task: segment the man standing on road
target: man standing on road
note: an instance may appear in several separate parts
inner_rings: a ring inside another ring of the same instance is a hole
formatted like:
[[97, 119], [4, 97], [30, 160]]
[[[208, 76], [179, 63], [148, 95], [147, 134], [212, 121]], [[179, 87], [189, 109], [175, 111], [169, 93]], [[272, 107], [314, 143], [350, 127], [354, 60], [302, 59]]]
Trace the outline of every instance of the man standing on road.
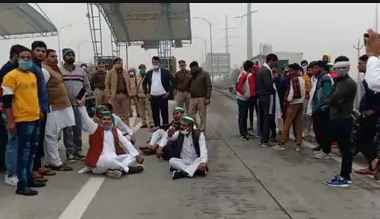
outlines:
[[363, 56], [359, 57], [358, 66], [358, 72], [359, 74], [357, 76], [358, 89], [357, 94], [357, 99], [360, 101], [365, 93], [365, 91], [364, 84], [363, 84], [366, 71], [366, 66], [368, 58], [368, 56], [366, 55], [361, 55]]
[[[6, 170], [5, 179], [5, 183], [12, 186], [17, 186], [17, 182], [18, 180], [16, 175], [17, 159], [17, 144], [16, 133], [8, 132], [6, 135], [4, 132], [4, 138], [0, 141], [6, 143], [5, 150], [5, 164]], [[14, 69], [18, 68], [18, 55], [21, 49], [24, 49], [24, 46], [17, 44], [11, 47], [10, 52], [10, 60], [1, 67], [0, 72], [0, 82], [2, 83], [4, 76], [8, 73]], [[5, 125], [6, 125], [6, 121], [2, 121]], [[3, 120], [3, 116], [1, 116], [2, 120]], [[6, 120], [5, 118], [4, 116], [4, 120]]]
[[97, 70], [92, 77], [91, 83], [91, 87], [94, 92], [96, 104], [96, 106], [100, 105], [104, 103], [105, 95], [105, 79], [107, 74], [105, 64], [101, 62], [100, 62], [97, 67]]
[[351, 150], [352, 144], [350, 140], [353, 124], [351, 113], [353, 109], [353, 104], [357, 89], [356, 83], [348, 74], [350, 67], [349, 59], [344, 56], [338, 56], [334, 62], [334, 69], [337, 74], [334, 85], [327, 101], [330, 108], [329, 114], [330, 113], [332, 137], [337, 140], [338, 145], [340, 149], [342, 159], [340, 175], [336, 176], [332, 179], [326, 182], [328, 186], [348, 187], [351, 181], [350, 173], [351, 175], [353, 156]]
[[138, 85], [137, 86], [138, 98], [138, 102], [140, 111], [140, 115], [142, 120], [142, 124], [141, 128], [153, 128], [153, 122], [151, 106], [150, 100], [144, 92], [143, 85], [143, 81], [145, 80], [146, 74], [146, 69], [145, 65], [141, 64], [139, 67], [139, 74], [137, 77], [137, 81]]
[[[256, 83], [257, 91], [259, 102], [259, 114], [260, 120], [261, 140], [260, 142], [261, 146], [266, 147], [270, 146], [269, 143], [269, 137], [270, 125], [274, 123], [279, 110], [281, 115], [280, 103], [273, 79], [272, 70], [278, 63], [278, 57], [274, 54], [268, 54], [266, 58], [266, 63], [264, 63], [259, 72], [257, 76]], [[281, 150], [285, 150], [278, 145], [271, 147], [274, 149]]]
[[202, 68], [200, 68], [197, 62], [193, 61], [190, 65], [191, 73], [192, 75], [190, 92], [191, 98], [190, 103], [189, 114], [192, 118], [196, 119], [198, 113], [199, 113], [200, 121], [199, 129], [204, 133], [206, 129], [207, 107], [210, 103], [211, 94], [212, 90], [212, 85], [209, 73], [205, 72]]
[[67, 162], [72, 163], [76, 160], [84, 160], [85, 156], [81, 154], [82, 148], [82, 125], [81, 118], [76, 101], [76, 98], [82, 88], [85, 88], [87, 95], [90, 91], [90, 86], [88, 78], [86, 73], [79, 67], [74, 64], [75, 60], [75, 54], [73, 50], [66, 47], [63, 51], [63, 58], [64, 62], [63, 68], [59, 69], [62, 73], [65, 86], [69, 96], [74, 113], [75, 117], [75, 126], [63, 128], [64, 142], [66, 149]]
[[55, 51], [56, 50], [48, 49], [46, 59], [42, 63], [42, 71], [43, 71], [47, 89], [50, 111], [47, 115], [47, 119], [44, 139], [45, 147], [46, 163], [45, 167], [49, 168], [56, 171], [71, 171], [72, 167], [69, 166], [61, 161], [59, 151], [58, 138], [59, 134], [63, 128], [70, 127], [75, 125], [75, 119], [74, 114], [68, 94], [68, 93], [64, 84], [62, 74], [59, 69], [57, 55]]
[[186, 63], [183, 59], [178, 62], [180, 70], [180, 71], [176, 72], [174, 79], [175, 84], [177, 93], [176, 94], [176, 98], [177, 106], [181, 107], [185, 109], [187, 113], [189, 112], [190, 102], [190, 96], [191, 76], [190, 71], [186, 69]]
[[143, 82], [143, 87], [145, 94], [149, 94], [151, 103], [151, 107], [153, 115], [154, 126], [158, 128], [161, 124], [160, 119], [160, 113], [161, 115], [163, 124], [168, 124], [169, 117], [168, 112], [168, 99], [170, 95], [173, 91], [173, 77], [169, 71], [160, 67], [160, 60], [158, 56], [154, 56], [152, 59], [152, 65], [153, 69], [148, 71], [145, 78]]
[[253, 63], [248, 60], [243, 63], [243, 70], [238, 77], [237, 83], [236, 86], [237, 95], [238, 111], [238, 120], [240, 136], [241, 139], [247, 141], [249, 140], [248, 133], [247, 125], [248, 113], [251, 95], [251, 88], [253, 88], [254, 79], [252, 76], [252, 72], [251, 74]]
[[137, 88], [138, 84], [136, 72], [136, 68], [132, 67], [128, 69], [129, 77], [128, 85], [130, 90], [129, 94], [130, 102], [130, 111], [131, 117], [133, 116], [133, 112], [132, 103], [132, 101], [134, 106], [135, 104], [136, 114], [137, 112], [137, 117], [140, 117], [140, 113], [138, 96], [138, 92]]
[[304, 107], [303, 111], [304, 123], [304, 128], [303, 133], [304, 131], [304, 137], [306, 137], [310, 136], [311, 129], [312, 125], [312, 120], [311, 116], [307, 115], [308, 103], [309, 103], [311, 87], [312, 87], [313, 67], [312, 69], [311, 65], [307, 65], [305, 73], [302, 77], [305, 82], [305, 92]]
[[41, 187], [45, 186], [45, 183], [36, 182], [32, 172], [33, 166], [33, 159], [35, 155], [39, 133], [40, 106], [38, 100], [38, 84], [36, 75], [29, 70], [33, 67], [32, 56], [32, 51], [25, 47], [19, 50], [18, 59], [19, 67], [6, 74], [2, 82], [4, 108], [7, 118], [7, 128], [8, 132], [15, 133], [17, 137], [17, 176], [18, 178], [16, 194], [28, 196], [33, 196], [39, 193], [30, 187]]
[[83, 172], [89, 170], [93, 173], [98, 174], [105, 174], [110, 177], [115, 178], [120, 178], [124, 172], [129, 174], [142, 172], [144, 168], [142, 165], [144, 159], [130, 142], [123, 135], [121, 131], [112, 126], [112, 113], [109, 111], [102, 111], [100, 114], [100, 120], [99, 124], [95, 123], [88, 115], [85, 107], [84, 106], [84, 100], [78, 101], [79, 111], [83, 120], [83, 130], [89, 133], [89, 147], [86, 158], [86, 168]]
[[328, 73], [324, 71], [325, 64], [321, 61], [315, 61], [313, 68], [314, 75], [317, 80], [314, 92], [311, 93], [311, 106], [313, 123], [313, 127], [317, 143], [318, 143], [319, 147], [314, 150], [314, 158], [319, 159], [328, 159], [331, 157], [329, 155], [331, 151], [331, 141], [329, 107], [327, 103], [327, 98], [330, 94], [332, 87], [332, 81]]

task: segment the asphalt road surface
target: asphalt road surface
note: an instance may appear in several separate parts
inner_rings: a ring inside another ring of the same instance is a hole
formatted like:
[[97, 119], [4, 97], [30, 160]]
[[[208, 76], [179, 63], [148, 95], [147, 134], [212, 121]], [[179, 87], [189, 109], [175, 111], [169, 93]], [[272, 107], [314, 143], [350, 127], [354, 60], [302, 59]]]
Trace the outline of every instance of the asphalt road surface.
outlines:
[[[380, 184], [366, 176], [352, 175], [353, 183], [350, 188], [330, 188], [322, 183], [340, 170], [339, 157], [335, 156], [335, 160], [315, 160], [310, 149], [306, 145], [300, 153], [295, 151], [295, 144], [291, 140], [285, 151], [276, 151], [272, 149], [259, 147], [257, 139], [244, 142], [239, 139], [237, 121], [237, 106], [236, 102], [220, 94], [214, 93], [208, 110], [206, 138], [209, 155], [209, 165], [210, 171], [207, 177], [173, 180], [169, 171], [168, 163], [152, 156], [146, 157], [144, 173], [125, 176], [120, 179], [115, 179], [89, 174], [79, 174], [75, 172], [83, 167], [83, 162], [77, 162], [73, 165], [76, 171], [68, 172], [57, 172], [57, 176], [50, 176], [47, 187], [38, 189], [40, 195], [33, 197], [15, 195], [15, 189], [2, 183], [0, 185], [0, 219], [74, 219], [78, 218], [89, 219], [105, 218], [110, 219], [209, 219], [213, 218], [240, 219], [256, 219], [319, 218], [323, 219], [334, 218], [372, 219], [380, 217]], [[140, 128], [136, 134], [138, 146], [144, 144], [148, 138], [148, 131]], [[134, 118], [131, 125], [137, 130], [141, 122]], [[353, 167], [364, 166], [361, 161]], [[88, 142], [85, 135], [84, 142]], [[3, 172], [0, 176], [4, 180]]]

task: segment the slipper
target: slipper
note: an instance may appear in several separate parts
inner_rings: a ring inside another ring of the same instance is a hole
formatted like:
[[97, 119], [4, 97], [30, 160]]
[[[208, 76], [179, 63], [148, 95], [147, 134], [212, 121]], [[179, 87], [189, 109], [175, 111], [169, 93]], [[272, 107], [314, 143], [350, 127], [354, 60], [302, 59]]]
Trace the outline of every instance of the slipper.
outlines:
[[43, 176], [52, 176], [56, 175], [56, 173], [50, 169], [40, 169], [38, 172]]

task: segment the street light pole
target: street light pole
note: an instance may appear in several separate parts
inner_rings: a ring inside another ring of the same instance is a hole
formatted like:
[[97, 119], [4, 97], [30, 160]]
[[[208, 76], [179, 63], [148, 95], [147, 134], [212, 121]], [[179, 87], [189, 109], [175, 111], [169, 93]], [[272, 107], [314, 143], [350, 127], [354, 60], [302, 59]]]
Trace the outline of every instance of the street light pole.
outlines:
[[201, 19], [207, 23], [208, 23], [209, 27], [210, 39], [210, 49], [211, 63], [210, 61], [211, 65], [211, 79], [213, 83], [214, 70], [213, 72], [213, 55], [212, 38], [212, 26], [211, 22], [206, 19], [202, 17], [193, 17], [196, 19]]

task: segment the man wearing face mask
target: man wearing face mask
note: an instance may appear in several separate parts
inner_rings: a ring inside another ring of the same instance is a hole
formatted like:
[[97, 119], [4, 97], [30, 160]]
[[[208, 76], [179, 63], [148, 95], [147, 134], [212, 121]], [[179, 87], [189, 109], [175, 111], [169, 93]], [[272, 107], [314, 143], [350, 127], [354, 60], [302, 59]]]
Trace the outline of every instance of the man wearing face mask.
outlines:
[[106, 76], [105, 83], [106, 103], [108, 100], [113, 106], [116, 114], [121, 117], [122, 120], [129, 126], [130, 101], [129, 97], [130, 91], [129, 81], [130, 77], [129, 73], [124, 70], [122, 66], [122, 58], [115, 58], [113, 61], [113, 68], [108, 72]]
[[109, 111], [102, 111], [100, 114], [100, 120], [99, 124], [95, 123], [88, 115], [85, 107], [84, 106], [84, 100], [78, 100], [79, 111], [83, 120], [83, 130], [89, 133], [89, 148], [86, 157], [86, 169], [96, 174], [105, 174], [110, 177], [115, 178], [120, 178], [124, 172], [129, 174], [142, 172], [144, 168], [142, 164], [144, 159], [130, 142], [123, 135], [121, 131], [113, 127], [112, 122], [112, 113]]
[[140, 117], [140, 111], [138, 102], [139, 102], [137, 94], [138, 94], [138, 90], [137, 89], [138, 83], [136, 75], [136, 69], [133, 67], [132, 67], [128, 69], [129, 76], [129, 82], [128, 80], [130, 90], [129, 94], [130, 102], [130, 113], [132, 117], [133, 115], [132, 101], [135, 107], [137, 115], [137, 117]]
[[195, 120], [188, 116], [182, 117], [182, 119], [179, 131], [174, 132], [170, 128], [168, 131], [168, 141], [175, 141], [176, 146], [172, 148], [172, 158], [169, 159], [169, 165], [173, 171], [172, 175], [172, 179], [174, 180], [185, 177], [192, 177], [199, 174], [204, 176], [207, 174], [208, 168], [207, 161], [208, 163], [208, 154], [207, 150], [205, 137], [203, 132], [197, 129], [193, 129], [194, 123], [195, 125]]
[[17, 171], [16, 169], [18, 180], [16, 194], [28, 196], [38, 195], [37, 191], [31, 189], [31, 187], [41, 187], [45, 186], [45, 183], [35, 182], [32, 171], [33, 159], [35, 155], [39, 132], [40, 108], [38, 100], [38, 93], [37, 76], [29, 70], [33, 67], [32, 56], [32, 51], [24, 47], [18, 52], [18, 68], [13, 70], [7, 74], [4, 78], [2, 85], [3, 93], [4, 109], [7, 119], [7, 130], [12, 133], [15, 133], [17, 137], [17, 146], [18, 150], [17, 163]]
[[167, 70], [160, 67], [160, 59], [157, 55], [152, 58], [152, 65], [153, 69], [148, 71], [146, 74], [145, 80], [143, 82], [143, 87], [145, 94], [149, 94], [151, 103], [151, 107], [153, 115], [154, 126], [158, 128], [161, 124], [160, 119], [160, 113], [162, 118], [162, 124], [168, 124], [169, 120], [168, 109], [168, 99], [173, 90], [173, 77], [171, 73]]
[[200, 122], [199, 129], [204, 132], [206, 130], [207, 112], [207, 107], [210, 103], [211, 94], [212, 90], [212, 85], [211, 80], [209, 74], [201, 68], [199, 66], [197, 62], [193, 61], [190, 65], [191, 73], [192, 75], [190, 91], [191, 98], [190, 103], [189, 114], [192, 118], [196, 118], [199, 111]]
[[74, 64], [75, 60], [75, 54], [73, 50], [68, 48], [63, 48], [63, 56], [64, 64], [60, 71], [62, 72], [64, 83], [70, 99], [74, 113], [75, 117], [75, 126], [63, 128], [64, 142], [66, 149], [66, 154], [68, 163], [73, 163], [77, 160], [84, 160], [84, 155], [81, 153], [82, 149], [82, 125], [81, 118], [76, 101], [76, 98], [82, 88], [85, 88], [87, 95], [90, 91], [90, 86], [88, 78], [86, 73], [79, 67]]
[[189, 112], [190, 100], [190, 92], [189, 94], [191, 83], [191, 76], [190, 71], [186, 69], [186, 63], [183, 59], [178, 62], [180, 69], [180, 71], [176, 72], [175, 77], [174, 75], [174, 80], [176, 87], [177, 92], [176, 97], [177, 106], [184, 108], [187, 112]]
[[348, 187], [352, 181], [350, 175], [352, 168], [352, 162], [351, 143], [350, 138], [352, 130], [353, 124], [351, 113], [353, 109], [353, 102], [355, 98], [357, 86], [354, 80], [349, 75], [350, 66], [349, 59], [344, 56], [338, 56], [334, 62], [334, 69], [337, 74], [334, 85], [330, 94], [327, 99], [327, 103], [330, 108], [330, 113], [332, 137], [337, 140], [338, 145], [340, 149], [342, 159], [341, 170], [339, 175], [326, 182], [328, 186]]
[[104, 63], [99, 63], [97, 67], [97, 71], [93, 74], [91, 82], [91, 86], [94, 91], [95, 98], [96, 104], [97, 106], [102, 104], [104, 103], [105, 95], [105, 91], [104, 93], [105, 87], [105, 80], [107, 72], [106, 73], [106, 68]]
[[151, 104], [149, 98], [145, 95], [143, 87], [143, 82], [145, 78], [146, 74], [146, 68], [144, 64], [139, 65], [139, 75], [137, 75], [137, 83], [138, 101], [141, 119], [142, 119], [142, 126], [139, 128], [153, 128], [153, 120], [152, 115]]

